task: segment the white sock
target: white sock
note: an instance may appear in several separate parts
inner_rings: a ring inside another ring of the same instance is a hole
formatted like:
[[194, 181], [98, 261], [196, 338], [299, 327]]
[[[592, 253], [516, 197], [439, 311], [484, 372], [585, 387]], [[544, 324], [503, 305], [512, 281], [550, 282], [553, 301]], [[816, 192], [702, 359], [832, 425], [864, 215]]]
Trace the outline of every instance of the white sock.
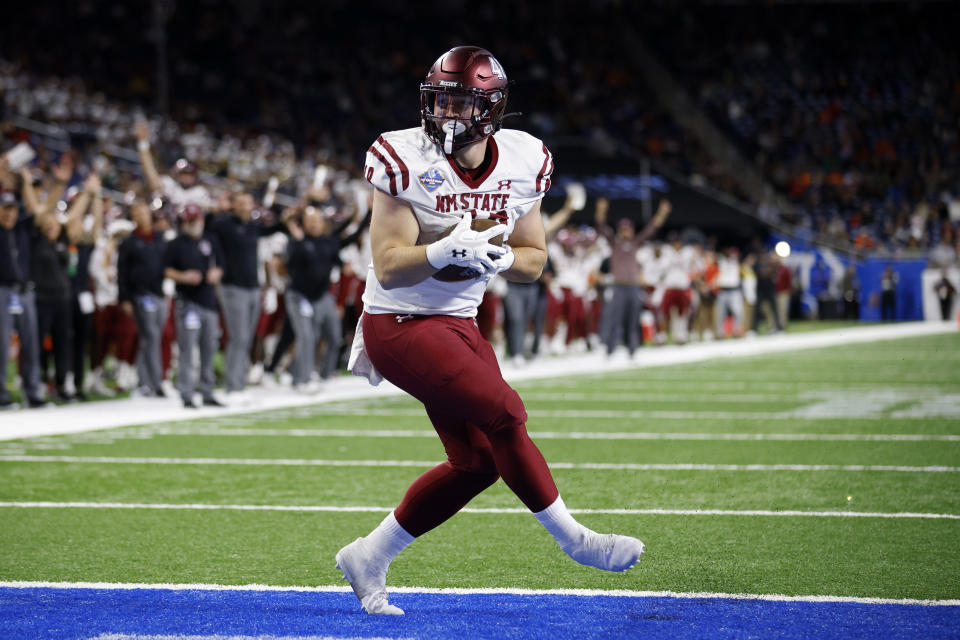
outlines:
[[534, 514], [538, 520], [550, 533], [564, 551], [571, 547], [580, 544], [590, 530], [575, 520], [569, 512], [560, 496], [553, 503], [542, 511]]
[[373, 531], [365, 537], [366, 542], [389, 564], [399, 553], [416, 539], [401, 527], [392, 511]]

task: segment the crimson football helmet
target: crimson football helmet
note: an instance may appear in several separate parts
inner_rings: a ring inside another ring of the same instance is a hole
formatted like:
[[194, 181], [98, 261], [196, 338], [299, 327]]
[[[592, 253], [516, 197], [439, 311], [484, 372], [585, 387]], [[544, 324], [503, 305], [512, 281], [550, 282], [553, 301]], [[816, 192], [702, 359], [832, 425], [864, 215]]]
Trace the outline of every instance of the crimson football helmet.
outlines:
[[488, 50], [473, 46], [457, 46], [445, 53], [433, 64], [420, 87], [420, 104], [422, 124], [426, 134], [448, 154], [455, 150], [488, 137], [500, 129], [506, 106], [508, 89], [508, 80], [502, 66]]

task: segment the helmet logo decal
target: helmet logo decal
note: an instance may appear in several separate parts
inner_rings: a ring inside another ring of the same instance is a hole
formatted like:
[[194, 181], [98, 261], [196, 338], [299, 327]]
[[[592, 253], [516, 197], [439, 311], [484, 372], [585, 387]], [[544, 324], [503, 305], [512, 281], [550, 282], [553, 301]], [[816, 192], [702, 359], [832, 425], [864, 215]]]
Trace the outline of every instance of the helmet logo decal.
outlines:
[[492, 56], [488, 57], [492, 73], [496, 76], [502, 79], [506, 79], [506, 75], [505, 71], [497, 59]]
[[444, 176], [435, 168], [431, 168], [418, 176], [418, 179], [422, 186], [429, 192], [433, 192], [445, 182]]
[[445, 80], [441, 80], [438, 82], [439, 86], [448, 87], [459, 87], [461, 83], [454, 81]]

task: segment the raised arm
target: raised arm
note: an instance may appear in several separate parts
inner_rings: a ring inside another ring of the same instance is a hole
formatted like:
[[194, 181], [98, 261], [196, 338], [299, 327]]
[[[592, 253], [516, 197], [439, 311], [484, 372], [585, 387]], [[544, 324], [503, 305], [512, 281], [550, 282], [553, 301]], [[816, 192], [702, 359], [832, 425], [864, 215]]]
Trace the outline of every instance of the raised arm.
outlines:
[[51, 174], [53, 178], [53, 184], [45, 199], [41, 202], [32, 182], [32, 176], [28, 170], [24, 169], [20, 173], [23, 179], [22, 192], [23, 199], [28, 211], [34, 215], [35, 224], [40, 227], [48, 217], [54, 214], [56, 205], [62, 195], [73, 172], [73, 159], [66, 153], [62, 156], [59, 164], [51, 166]]
[[101, 182], [98, 175], [92, 174], [88, 181], [89, 183], [92, 179], [91, 186], [91, 196], [93, 200], [91, 207], [91, 212], [93, 216], [93, 224], [88, 239], [90, 244], [95, 244], [101, 236], [103, 229], [103, 224], [104, 208]]
[[27, 211], [36, 216], [41, 210], [41, 205], [35, 189], [33, 185], [33, 177], [30, 171], [26, 168], [22, 168], [20, 171], [22, 182], [22, 199]]
[[137, 144], [139, 156], [148, 188], [152, 191], [159, 191], [161, 188], [160, 175], [157, 170], [150, 148], [149, 135], [149, 128], [146, 122], [140, 120], [135, 126], [135, 132], [138, 142]]
[[672, 206], [669, 200], [662, 199], [658, 206], [657, 212], [651, 220], [637, 236], [635, 241], [638, 246], [653, 236], [664, 223], [672, 210]]
[[82, 223], [84, 215], [89, 207], [91, 196], [90, 192], [85, 188], [81, 193], [79, 193], [71, 204], [67, 211], [67, 219], [65, 223], [65, 228], [68, 239], [72, 244], [76, 244], [81, 240], [82, 232]]
[[568, 195], [562, 207], [550, 216], [548, 222], [544, 225], [541, 218], [539, 203], [537, 206], [537, 218], [541, 220], [540, 225], [544, 228], [545, 238], [551, 238], [565, 226], [572, 215], [576, 210], [573, 203], [573, 195]]
[[44, 215], [53, 213], [66, 188], [69, 181], [73, 174], [74, 168], [74, 162], [72, 157], [68, 151], [61, 156], [59, 163], [50, 167], [50, 172], [54, 180], [53, 185], [42, 205]]
[[596, 230], [609, 241], [613, 240], [614, 235], [613, 231], [607, 223], [608, 219], [609, 201], [605, 196], [597, 199], [595, 206], [594, 219]]

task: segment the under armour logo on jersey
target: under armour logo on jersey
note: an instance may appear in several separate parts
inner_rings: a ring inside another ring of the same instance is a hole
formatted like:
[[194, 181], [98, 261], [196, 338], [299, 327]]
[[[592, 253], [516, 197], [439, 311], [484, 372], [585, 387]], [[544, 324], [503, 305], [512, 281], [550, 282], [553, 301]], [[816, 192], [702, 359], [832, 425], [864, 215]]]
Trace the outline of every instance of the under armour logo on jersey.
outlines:
[[458, 257], [461, 258], [465, 258], [467, 255], [467, 250], [465, 249], [453, 249], [452, 252], [452, 256], [456, 258]]
[[511, 186], [511, 180], [500, 180], [498, 183], [498, 190], [510, 190]]

